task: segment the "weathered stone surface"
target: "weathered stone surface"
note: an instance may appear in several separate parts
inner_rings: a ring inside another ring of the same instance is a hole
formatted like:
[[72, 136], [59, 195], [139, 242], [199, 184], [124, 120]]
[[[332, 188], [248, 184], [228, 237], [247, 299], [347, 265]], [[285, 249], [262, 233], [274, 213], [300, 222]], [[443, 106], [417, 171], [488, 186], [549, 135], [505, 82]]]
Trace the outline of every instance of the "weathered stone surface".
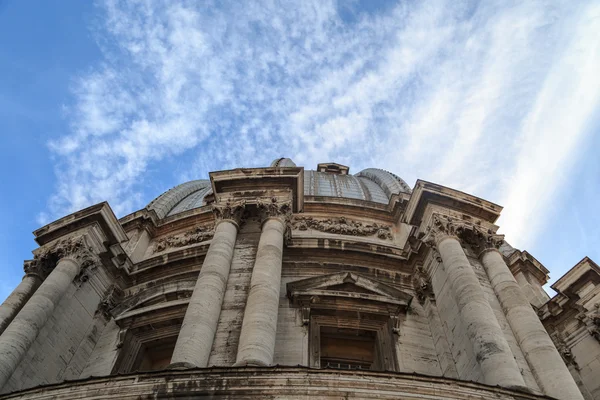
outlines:
[[279, 304], [279, 293], [280, 287], [284, 236], [286, 229], [285, 221], [277, 217], [269, 217], [263, 224], [250, 286], [239, 342], [236, 364], [241, 365], [271, 365], [273, 361]]
[[187, 309], [172, 357], [171, 364], [179, 363], [196, 367], [206, 367], [208, 362], [221, 310], [233, 255], [238, 226], [230, 220], [223, 220], [218, 224]]
[[26, 268], [26, 274], [21, 282], [13, 291], [5, 301], [0, 306], [0, 335], [1, 335], [32, 295], [42, 282], [42, 276], [38, 273], [32, 272], [27, 272]]
[[581, 394], [568, 370], [562, 361], [548, 334], [539, 320], [529, 302], [525, 297], [498, 250], [494, 249], [484, 250], [481, 256], [482, 263], [487, 273], [493, 288], [502, 306], [504, 313], [533, 372], [543, 391], [551, 396], [561, 399], [583, 399]]
[[236, 367], [185, 371], [163, 371], [150, 373], [90, 379], [28, 390], [18, 394], [2, 396], [1, 399], [69, 400], [94, 398], [103, 399], [146, 399], [169, 398], [187, 399], [200, 398], [227, 399], [250, 398], [293, 399], [331, 399], [350, 398], [373, 399], [434, 399], [441, 398], [451, 400], [538, 400], [551, 398], [475, 383], [458, 381], [450, 379], [389, 372], [350, 371], [326, 369], [319, 370], [302, 367]]
[[466, 326], [468, 336], [473, 346], [477, 361], [481, 367], [486, 383], [508, 387], [526, 387], [505, 337], [485, 297], [478, 280], [457, 238], [450, 236], [444, 236], [437, 240], [437, 247], [439, 251], [451, 285], [461, 318]]

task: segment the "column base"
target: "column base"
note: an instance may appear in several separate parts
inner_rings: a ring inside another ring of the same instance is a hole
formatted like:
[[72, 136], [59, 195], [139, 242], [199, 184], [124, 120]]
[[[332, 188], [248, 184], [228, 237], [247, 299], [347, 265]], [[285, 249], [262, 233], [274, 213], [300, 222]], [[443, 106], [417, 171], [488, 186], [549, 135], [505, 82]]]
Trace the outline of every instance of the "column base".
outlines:
[[191, 363], [187, 362], [177, 362], [169, 365], [166, 369], [169, 370], [182, 370], [193, 369], [198, 368], [198, 367]]
[[516, 385], [509, 385], [511, 386], [507, 386], [504, 388], [508, 389], [521, 392], [524, 393], [537, 395], [541, 395], [541, 393], [533, 390], [528, 387], [524, 386]]
[[263, 362], [264, 361], [256, 360], [242, 360], [244, 361], [240, 361], [236, 362], [233, 366], [235, 367], [252, 366], [264, 367], [262, 366], [270, 366], [270, 365]]

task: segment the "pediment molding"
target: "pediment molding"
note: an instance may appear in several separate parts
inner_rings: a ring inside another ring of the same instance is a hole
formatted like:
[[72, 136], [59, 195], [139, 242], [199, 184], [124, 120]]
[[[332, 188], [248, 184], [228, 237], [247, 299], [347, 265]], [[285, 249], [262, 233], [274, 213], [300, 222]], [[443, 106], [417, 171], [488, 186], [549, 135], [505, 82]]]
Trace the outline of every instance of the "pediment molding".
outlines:
[[[409, 307], [412, 300], [411, 295], [377, 280], [352, 272], [342, 272], [309, 278], [287, 283], [287, 295], [294, 304], [299, 307], [322, 308], [349, 308], [354, 302], [357, 306], [361, 303], [375, 305], [362, 309], [362, 311], [378, 313], [396, 313]], [[380, 305], [379, 311], [377, 305]]]

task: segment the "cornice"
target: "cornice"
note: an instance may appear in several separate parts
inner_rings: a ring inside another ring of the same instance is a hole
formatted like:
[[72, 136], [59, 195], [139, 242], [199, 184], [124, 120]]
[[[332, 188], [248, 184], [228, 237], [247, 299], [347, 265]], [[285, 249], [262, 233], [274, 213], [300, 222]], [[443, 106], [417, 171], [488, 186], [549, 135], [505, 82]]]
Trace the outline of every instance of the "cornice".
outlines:
[[502, 207], [498, 205], [488, 201], [466, 193], [440, 185], [418, 179], [406, 208], [403, 221], [412, 225], [420, 225], [424, 216], [425, 210], [428, 204], [433, 204], [477, 218], [488, 223], [493, 224], [499, 217]]

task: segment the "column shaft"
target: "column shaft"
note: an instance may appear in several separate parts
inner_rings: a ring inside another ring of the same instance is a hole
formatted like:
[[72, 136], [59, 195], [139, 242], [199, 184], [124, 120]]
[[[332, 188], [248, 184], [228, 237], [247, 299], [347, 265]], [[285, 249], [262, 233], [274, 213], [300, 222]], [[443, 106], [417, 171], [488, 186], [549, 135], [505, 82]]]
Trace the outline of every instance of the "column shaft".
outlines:
[[278, 218], [269, 218], [264, 222], [262, 230], [251, 280], [251, 284], [242, 325], [237, 356], [236, 365], [271, 365], [273, 360], [278, 313], [284, 236], [285, 228], [284, 222]]
[[40, 285], [41, 279], [38, 275], [32, 274], [27, 274], [16, 288], [2, 304], [0, 307], [0, 336], [22, 308]]
[[54, 269], [27, 302], [18, 314], [0, 337], [0, 389], [4, 386], [18, 366], [21, 360], [37, 337], [39, 333], [73, 280], [81, 270], [80, 264], [72, 259], [66, 258], [60, 260]]
[[171, 361], [172, 367], [180, 366], [185, 367], [203, 367], [207, 366], [215, 335], [228, 279], [238, 230], [237, 224], [230, 220], [223, 220], [217, 226], [188, 306], [176, 344]]
[[544, 327], [507, 266], [498, 250], [491, 249], [483, 252], [481, 256], [482, 263], [487, 273], [493, 288], [498, 298], [509, 323], [532, 371], [544, 393], [559, 399], [583, 399], [581, 393]]
[[526, 386], [517, 364], [507, 342], [481, 287], [480, 283], [459, 242], [455, 237], [445, 236], [438, 241], [438, 248], [459, 310], [460, 316], [467, 330], [467, 334], [473, 346], [476, 357], [482, 371], [485, 383], [510, 388], [525, 388]]

